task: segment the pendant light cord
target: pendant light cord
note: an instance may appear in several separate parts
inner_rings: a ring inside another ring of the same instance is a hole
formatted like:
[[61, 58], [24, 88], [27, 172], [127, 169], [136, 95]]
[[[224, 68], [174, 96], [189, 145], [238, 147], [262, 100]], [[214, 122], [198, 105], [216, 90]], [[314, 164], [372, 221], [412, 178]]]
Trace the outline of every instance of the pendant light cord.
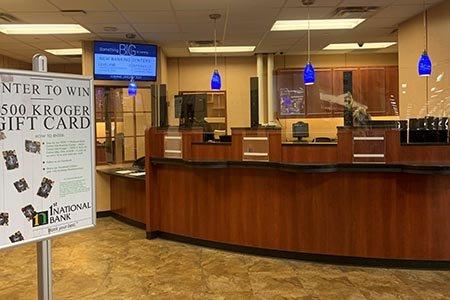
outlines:
[[214, 49], [215, 55], [215, 67], [217, 70], [217, 32], [216, 23], [216, 19], [214, 19], [214, 45], [215, 51]]
[[428, 51], [428, 34], [427, 17], [427, 11], [426, 7], [425, 0], [423, 0], [423, 11], [424, 9], [423, 16], [424, 34], [424, 47], [425, 51]]
[[308, 23], [308, 34], [307, 32], [308, 38], [307, 36], [308, 40], [308, 63], [310, 63], [310, 17], [309, 4], [307, 7]]

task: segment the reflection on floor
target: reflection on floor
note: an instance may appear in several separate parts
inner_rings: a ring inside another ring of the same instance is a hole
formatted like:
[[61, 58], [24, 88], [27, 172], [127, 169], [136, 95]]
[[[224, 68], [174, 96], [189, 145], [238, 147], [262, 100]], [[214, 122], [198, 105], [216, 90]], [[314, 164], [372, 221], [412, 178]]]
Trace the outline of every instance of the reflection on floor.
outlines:
[[[55, 239], [53, 245], [54, 299], [258, 299], [399, 299], [450, 299], [450, 271], [433, 271], [365, 268], [327, 265], [299, 261], [264, 258], [219, 251], [157, 239], [152, 241], [144, 239], [144, 231], [123, 224], [110, 218], [99, 219], [96, 228]], [[29, 245], [19, 248], [0, 251], [0, 299], [34, 299], [36, 288], [35, 245]]]

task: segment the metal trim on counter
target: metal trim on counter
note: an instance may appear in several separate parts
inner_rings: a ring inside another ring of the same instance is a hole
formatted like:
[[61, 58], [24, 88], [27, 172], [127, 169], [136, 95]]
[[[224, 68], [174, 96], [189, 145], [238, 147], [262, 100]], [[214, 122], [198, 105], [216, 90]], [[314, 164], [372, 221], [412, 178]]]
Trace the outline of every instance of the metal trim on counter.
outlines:
[[353, 164], [295, 164], [272, 162], [244, 161], [196, 161], [179, 159], [159, 158], [151, 158], [152, 165], [176, 165], [197, 168], [209, 168], [213, 169], [230, 168], [252, 168], [275, 169], [292, 172], [319, 173], [330, 172], [378, 172], [399, 173], [422, 174], [450, 175], [450, 165], [440, 165], [396, 164], [383, 164], [375, 163]]

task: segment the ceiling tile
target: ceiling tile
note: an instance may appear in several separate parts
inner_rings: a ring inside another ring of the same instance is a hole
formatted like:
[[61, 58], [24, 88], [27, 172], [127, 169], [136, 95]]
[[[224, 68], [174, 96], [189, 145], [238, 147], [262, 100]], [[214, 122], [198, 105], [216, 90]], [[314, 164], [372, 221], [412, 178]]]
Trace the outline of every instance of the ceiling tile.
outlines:
[[[334, 7], [338, 5], [343, 1], [341, 0], [316, 0], [312, 6], [310, 7], [318, 7], [323, 6]], [[299, 0], [288, 0], [286, 5], [284, 6], [287, 7], [298, 7], [302, 6], [301, 1]]]
[[127, 39], [125, 36], [125, 34], [117, 33], [104, 33], [100, 35], [100, 36], [102, 40], [119, 41], [127, 41], [133, 43], [142, 43], [144, 42], [138, 35], [137, 38], [130, 40], [132, 39]]
[[57, 41], [59, 42], [37, 42], [33, 43], [33, 46], [37, 48], [45, 50], [46, 49], [65, 49], [73, 47], [71, 44], [61, 41]]
[[11, 35], [7, 35], [2, 33], [0, 33], [0, 47], [1, 49], [1, 45], [5, 43], [20, 43], [20, 41], [19, 41], [12, 36]]
[[423, 6], [419, 5], [400, 5], [402, 6], [393, 5], [379, 11], [375, 16], [375, 17], [380, 18], [398, 18], [400, 22], [401, 21], [405, 19], [409, 18], [419, 13], [423, 10]]
[[[308, 10], [305, 8], [283, 8], [278, 17], [279, 20], [291, 20], [302, 19], [306, 20], [308, 17]], [[335, 11], [335, 7], [318, 7], [316, 8], [311, 8], [310, 11], [310, 18], [313, 19], [319, 19], [324, 18], [331, 17], [333, 12]]]
[[146, 40], [150, 40], [154, 42], [163, 43], [181, 44], [185, 45], [185, 34], [183, 33], [141, 33], [142, 37]]
[[132, 24], [137, 23], [175, 23], [175, 20], [173, 12], [169, 10], [165, 10], [167, 11], [152, 11], [148, 12], [142, 11], [133, 11], [123, 12], [124, 17]]
[[25, 0], [0, 0], [0, 8], [8, 12], [46, 12], [59, 11], [59, 9], [45, 0], [31, 0], [33, 1]]
[[12, 14], [16, 17], [22, 22], [26, 23], [45, 24], [63, 24], [76, 23], [72, 18], [65, 16], [58, 12], [32, 12], [34, 13], [26, 12], [19, 12]]
[[[99, 34], [108, 33], [115, 33], [113, 34], [123, 33], [134, 32], [134, 29], [127, 23], [125, 24], [112, 24], [114, 25], [108, 24], [85, 24], [86, 28], [91, 32]], [[104, 28], [106, 27], [110, 27], [112, 26], [118, 29], [117, 30], [113, 32], [105, 30]]]
[[14, 35], [14, 38], [19, 41], [25, 42], [25, 43], [44, 42], [56, 42], [60, 41], [59, 39], [52, 35]]
[[167, 10], [171, 10], [170, 0], [110, 0], [112, 4], [116, 7], [121, 11], [148, 11]]
[[281, 39], [294, 38], [298, 39], [303, 37], [306, 36], [307, 33], [304, 31], [269, 31], [266, 36], [266, 38], [273, 39]]
[[228, 19], [229, 22], [239, 22], [251, 20], [253, 20], [256, 18], [253, 16], [257, 15], [259, 20], [263, 20], [266, 22], [272, 22], [276, 20], [280, 9], [276, 8], [253, 8], [255, 9], [247, 10], [243, 10], [231, 9]]
[[166, 47], [163, 49], [167, 57], [183, 57], [191, 55], [186, 47], [180, 48], [170, 48]]
[[248, 21], [250, 22], [234, 22], [229, 24], [227, 28], [227, 33], [238, 34], [239, 32], [246, 33], [252, 32], [255, 33], [261, 33], [269, 31], [272, 26], [272, 22], [254, 22]]
[[117, 12], [88, 12], [86, 15], [73, 17], [75, 20], [81, 24], [87, 23], [90, 24], [103, 24], [110, 23], [108, 24], [120, 23], [124, 23], [127, 21]]
[[369, 0], [371, 1], [363, 0], [365, 1], [359, 0], [343, 0], [340, 4], [339, 6], [343, 7], [352, 6], [376, 6], [383, 7], [392, 4], [393, 0]]
[[97, 11], [114, 11], [115, 9], [108, 0], [74, 0], [70, 1], [66, 0], [48, 0], [61, 10], [74, 10]]
[[139, 32], [145, 33], [148, 32], [169, 33], [172, 32], [179, 32], [178, 25], [176, 24], [169, 23], [165, 24], [161, 23], [160, 24], [140, 23], [136, 23], [132, 26]]
[[201, 10], [222, 9], [226, 9], [227, 5], [226, 1], [212, 0], [191, 0], [187, 1], [185, 0], [171, 0], [172, 3], [175, 10]]
[[77, 34], [59, 35], [53, 35], [53, 36], [58, 38], [59, 39], [70, 43], [71, 42], [78, 42], [86, 40], [94, 40], [100, 38], [94, 33], [91, 33], [87, 34]]
[[3, 43], [0, 45], [0, 49], [9, 50], [7, 51], [12, 51], [24, 49], [35, 49], [35, 48], [26, 44], [22, 42], [18, 42], [14, 43]]
[[[259, 9], [264, 8], [281, 8], [284, 4], [285, 0], [262, 0], [264, 1], [258, 0], [227, 0], [230, 4], [231, 9], [242, 8], [248, 9], [249, 8], [255, 8]], [[300, 0], [296, 0], [297, 2]]]
[[178, 22], [183, 23], [209, 23], [213, 24], [213, 19], [212, 21], [209, 17], [210, 14], [221, 14], [221, 18], [216, 21], [218, 27], [220, 24], [224, 24], [224, 22], [226, 18], [226, 10], [222, 10], [218, 9], [215, 10], [197, 10], [193, 11], [187, 10], [181, 10], [175, 11], [176, 17]]

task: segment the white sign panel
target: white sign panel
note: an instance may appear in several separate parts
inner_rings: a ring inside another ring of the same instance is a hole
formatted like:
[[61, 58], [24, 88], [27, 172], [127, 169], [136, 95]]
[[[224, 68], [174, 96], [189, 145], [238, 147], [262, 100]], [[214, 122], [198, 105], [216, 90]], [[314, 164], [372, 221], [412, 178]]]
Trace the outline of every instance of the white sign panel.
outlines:
[[81, 76], [50, 73], [26, 72], [0, 69], [0, 179], [0, 249], [28, 242], [34, 242], [95, 225], [94, 146], [94, 115], [92, 79]]

